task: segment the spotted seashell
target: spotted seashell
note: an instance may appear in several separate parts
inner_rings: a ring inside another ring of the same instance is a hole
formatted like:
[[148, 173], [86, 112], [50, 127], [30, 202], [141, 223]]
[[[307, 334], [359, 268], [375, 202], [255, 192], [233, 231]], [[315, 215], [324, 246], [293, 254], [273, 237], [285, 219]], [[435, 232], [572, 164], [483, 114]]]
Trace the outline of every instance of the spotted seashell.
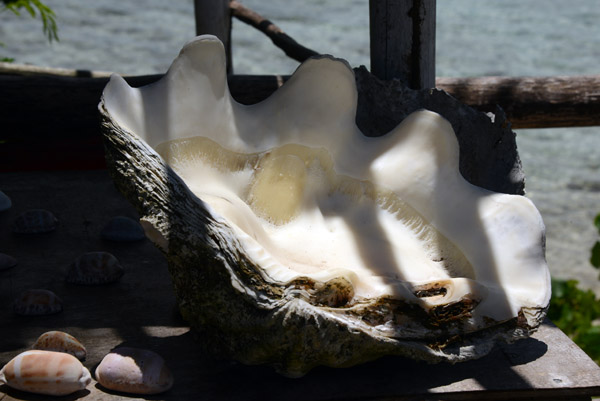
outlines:
[[0, 372], [0, 381], [15, 389], [34, 393], [58, 396], [70, 394], [83, 389], [91, 382], [91, 375], [87, 368], [83, 366], [79, 360], [69, 354], [57, 352], [38, 350], [31, 350], [19, 354], [5, 365]]
[[90, 252], [82, 255], [75, 260], [68, 269], [67, 274], [66, 281], [73, 284], [86, 285], [96, 285], [112, 283], [116, 281], [123, 275], [124, 271], [116, 257], [109, 253], [105, 252]]
[[173, 377], [164, 360], [161, 356], [152, 351], [143, 349], [125, 347], [121, 347], [112, 351], [106, 355], [96, 369], [95, 374], [96, 380], [103, 386], [108, 389], [123, 392], [137, 394], [157, 394], [166, 391], [172, 387], [174, 381]]
[[42, 350], [60, 352], [71, 354], [80, 360], [85, 360], [87, 352], [85, 347], [74, 337], [67, 333], [60, 331], [49, 331], [41, 335], [34, 344], [32, 348], [38, 350]]
[[11, 256], [6, 254], [0, 253], [0, 271], [8, 269], [17, 265], [17, 261], [15, 258]]
[[22, 292], [20, 296], [14, 300], [13, 309], [16, 314], [26, 316], [34, 316], [54, 314], [62, 311], [62, 300], [51, 291], [42, 289], [31, 289]]
[[7, 210], [12, 206], [12, 202], [10, 198], [2, 191], [0, 191], [0, 212], [3, 211]]
[[145, 238], [145, 234], [143, 229], [139, 222], [131, 218], [123, 216], [116, 216], [110, 220], [101, 232], [101, 237], [107, 240], [124, 242], [141, 240]]
[[36, 234], [50, 232], [56, 229], [58, 221], [52, 212], [42, 209], [33, 209], [24, 212], [17, 216], [13, 225], [13, 232], [20, 234]]

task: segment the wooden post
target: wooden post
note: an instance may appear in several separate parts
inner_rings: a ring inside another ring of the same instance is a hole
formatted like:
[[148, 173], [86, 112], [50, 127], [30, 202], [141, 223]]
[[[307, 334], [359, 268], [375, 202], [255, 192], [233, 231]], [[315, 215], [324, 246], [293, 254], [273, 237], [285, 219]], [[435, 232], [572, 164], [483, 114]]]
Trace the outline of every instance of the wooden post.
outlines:
[[227, 73], [232, 75], [233, 71], [232, 65], [231, 40], [231, 13], [229, 5], [230, 0], [194, 0], [194, 7], [196, 27], [196, 35], [207, 34], [212, 34], [219, 38], [225, 46], [227, 59]]
[[370, 0], [370, 34], [371, 72], [380, 79], [387, 80], [397, 78], [413, 89], [435, 88], [435, 34], [436, 0]]

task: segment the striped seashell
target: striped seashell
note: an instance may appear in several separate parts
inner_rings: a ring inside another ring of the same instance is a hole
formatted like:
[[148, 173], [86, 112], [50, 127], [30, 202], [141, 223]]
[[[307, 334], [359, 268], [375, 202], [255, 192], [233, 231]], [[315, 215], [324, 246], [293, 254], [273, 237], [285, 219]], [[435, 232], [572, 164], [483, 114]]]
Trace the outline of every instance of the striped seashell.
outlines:
[[38, 350], [42, 350], [60, 352], [71, 354], [80, 360], [85, 360], [87, 353], [86, 349], [76, 338], [69, 334], [61, 331], [49, 331], [41, 335], [34, 344], [32, 348]]
[[124, 271], [116, 257], [107, 252], [91, 252], [83, 254], [72, 263], [67, 272], [66, 281], [73, 284], [86, 285], [98, 285], [111, 283], [116, 281], [123, 275]]
[[86, 388], [91, 381], [91, 375], [87, 368], [82, 365], [80, 361], [71, 355], [64, 353], [39, 350], [31, 350], [19, 354], [5, 365], [0, 372], [0, 381], [15, 389], [34, 393], [58, 396], [67, 395]]
[[47, 315], [62, 312], [62, 300], [51, 291], [43, 289], [31, 289], [22, 292], [20, 296], [14, 300], [13, 309], [16, 314], [24, 316], [32, 316]]
[[58, 221], [52, 212], [42, 209], [32, 209], [22, 213], [15, 219], [12, 231], [19, 234], [36, 234], [50, 232], [56, 229]]
[[96, 369], [95, 374], [96, 380], [103, 386], [108, 389], [127, 393], [140, 394], [157, 394], [169, 390], [172, 386], [174, 381], [173, 377], [164, 360], [161, 356], [152, 351], [138, 348], [121, 347], [112, 351], [106, 355]]
[[2, 253], [0, 253], [0, 271], [9, 269], [17, 265], [17, 259], [9, 255]]
[[0, 189], [0, 212], [7, 210], [12, 206], [12, 202], [10, 198], [2, 191]]
[[101, 232], [101, 237], [107, 240], [125, 242], [142, 240], [146, 237], [143, 229], [139, 222], [131, 218], [124, 216], [116, 216], [110, 220]]

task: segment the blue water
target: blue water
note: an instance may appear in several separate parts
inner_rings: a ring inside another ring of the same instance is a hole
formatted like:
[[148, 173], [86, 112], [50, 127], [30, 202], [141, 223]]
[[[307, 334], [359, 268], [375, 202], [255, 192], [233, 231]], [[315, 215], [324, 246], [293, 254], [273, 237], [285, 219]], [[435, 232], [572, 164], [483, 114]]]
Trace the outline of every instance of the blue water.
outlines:
[[[437, 2], [437, 21], [436, 70], [438, 76], [484, 76], [489, 75], [524, 76], [600, 74], [600, 2], [596, 0], [454, 0]], [[193, 1], [189, 0], [147, 0], [140, 2], [113, 0], [48, 0], [58, 15], [60, 42], [48, 44], [41, 32], [41, 23], [26, 16], [19, 18], [6, 12], [0, 14], [0, 39], [5, 45], [0, 51], [0, 56], [14, 57], [16, 62], [57, 67], [111, 71], [127, 74], [164, 73], [183, 44], [194, 35]], [[547, 258], [553, 275], [561, 278], [574, 277], [600, 293], [598, 274], [589, 264], [589, 250], [598, 236], [592, 225], [592, 218], [600, 211], [600, 127], [559, 129], [517, 130], [517, 140], [527, 179], [528, 195], [540, 209], [547, 227]], [[245, 4], [270, 19], [305, 46], [346, 59], [354, 66], [369, 65], [368, 0], [241, 0]], [[238, 21], [233, 22], [233, 50], [234, 72], [241, 74], [291, 74], [297, 66], [260, 33]]]

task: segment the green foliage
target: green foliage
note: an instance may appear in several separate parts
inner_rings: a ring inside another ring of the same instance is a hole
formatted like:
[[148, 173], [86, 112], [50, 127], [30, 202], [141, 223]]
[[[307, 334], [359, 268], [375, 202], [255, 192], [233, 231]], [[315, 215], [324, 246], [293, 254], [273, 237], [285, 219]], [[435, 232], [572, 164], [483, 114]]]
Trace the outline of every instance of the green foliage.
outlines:
[[[591, 254], [590, 263], [596, 268], [600, 268], [600, 241], [596, 241], [596, 242], [592, 249]], [[600, 214], [599, 214], [594, 218], [594, 223], [596, 227], [598, 230], [599, 236], [600, 234]]]
[[42, 21], [44, 34], [45, 34], [49, 41], [58, 40], [58, 30], [56, 22], [56, 17], [54, 11], [39, 0], [0, 0], [0, 12], [6, 10], [10, 11], [16, 15], [21, 15], [21, 10], [24, 9], [28, 12], [31, 17], [35, 18], [38, 13]]
[[[600, 319], [600, 300], [596, 299], [595, 294], [590, 290], [585, 291], [577, 288], [578, 281], [574, 280], [565, 281], [552, 279], [552, 296], [548, 313], [548, 317], [595, 361], [600, 365], [600, 325], [593, 321]], [[600, 268], [600, 242], [597, 241], [592, 249], [590, 262], [595, 268]], [[595, 218], [594, 223], [600, 233], [600, 214]]]

